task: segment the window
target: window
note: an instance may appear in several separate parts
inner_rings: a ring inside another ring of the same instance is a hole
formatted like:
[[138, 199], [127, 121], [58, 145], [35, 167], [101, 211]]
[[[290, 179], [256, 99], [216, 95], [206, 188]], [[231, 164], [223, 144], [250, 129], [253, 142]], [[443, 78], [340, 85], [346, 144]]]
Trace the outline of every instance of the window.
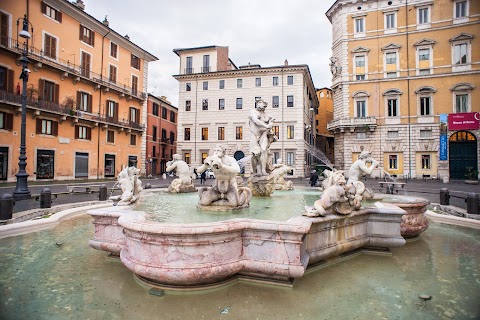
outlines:
[[359, 100], [361, 101], [356, 101], [356, 118], [365, 118], [366, 116], [366, 101], [364, 100]]
[[420, 130], [420, 138], [431, 138], [432, 136], [432, 130]]
[[358, 74], [356, 75], [356, 79], [357, 81], [364, 80], [365, 80], [365, 74]]
[[191, 111], [191, 100], [186, 100], [185, 103], [185, 111]]
[[107, 111], [106, 109], [107, 117], [113, 119], [114, 119], [118, 117], [118, 103], [115, 102], [110, 100], [107, 100]]
[[397, 72], [387, 72], [387, 78], [396, 78], [397, 76]]
[[364, 130], [363, 132], [357, 132], [356, 135], [356, 139], [367, 139], [367, 134]]
[[218, 140], [225, 140], [225, 127], [218, 127]]
[[224, 89], [225, 87], [225, 80], [219, 80], [219, 89]]
[[461, 64], [465, 64], [468, 62], [467, 59], [467, 43], [463, 43], [459, 44], [455, 44], [454, 47], [454, 64], [457, 65]]
[[395, 117], [399, 116], [398, 111], [398, 99], [394, 98], [388, 98], [387, 101], [387, 109], [388, 117]]
[[62, 21], [62, 13], [49, 5], [42, 1], [41, 4], [41, 10], [43, 14], [56, 21], [61, 23]]
[[242, 109], [243, 107], [243, 99], [241, 98], [237, 98], [236, 101], [236, 109]]
[[389, 155], [389, 169], [394, 169], [394, 170], [398, 169], [398, 156], [396, 155]]
[[396, 56], [397, 56], [396, 52], [389, 52], [387, 53], [386, 54], [386, 64], [396, 64], [396, 59], [397, 61]]
[[56, 59], [57, 55], [57, 39], [54, 37], [47, 34], [44, 34], [44, 52], [45, 56], [50, 57], [48, 58]]
[[186, 83], [186, 91], [191, 91], [191, 83]]
[[203, 67], [202, 71], [203, 73], [208, 72], [210, 72], [210, 63], [209, 65], [210, 58], [209, 60], [210, 56], [208, 55], [204, 55], [203, 58]]
[[193, 72], [193, 57], [189, 56], [190, 57], [186, 57], [186, 64], [185, 73], [188, 74], [192, 74]]
[[159, 104], [154, 102], [152, 108], [152, 114], [155, 116], [159, 116]]
[[242, 88], [243, 86], [243, 80], [241, 79], [237, 79], [237, 88]]
[[421, 155], [422, 167], [422, 169], [431, 169], [431, 159], [430, 155]]
[[255, 86], [257, 87], [261, 87], [261, 78], [255, 78]]
[[468, 94], [455, 94], [455, 112], [458, 113], [467, 112], [469, 111], [468, 104]]
[[115, 132], [112, 130], [107, 130], [107, 143], [114, 143]]
[[243, 138], [243, 127], [239, 126], [237, 126], [236, 129], [236, 140], [242, 140]]
[[279, 96], [273, 96], [272, 99], [272, 107], [274, 108], [278, 108], [279, 106]]
[[294, 139], [294, 126], [292, 125], [288, 125], [287, 128], [287, 139]]
[[170, 132], [170, 143], [173, 144], [174, 144], [175, 138], [175, 133], [171, 131]]
[[459, 19], [466, 18], [468, 15], [468, 10], [467, 1], [455, 1], [454, 4], [454, 17], [455, 19]]
[[39, 134], [49, 135], [56, 136], [58, 135], [58, 122], [50, 120], [44, 119], [38, 119], [37, 117], [36, 122], [36, 133]]
[[219, 99], [219, 110], [224, 110], [225, 108], [225, 99]]
[[78, 91], [80, 92], [77, 92], [77, 109], [80, 111], [87, 112], [91, 112], [92, 104], [92, 96], [87, 93]]
[[208, 128], [201, 128], [202, 136], [202, 140], [208, 140]]
[[[0, 90], [9, 91], [7, 92], [13, 93], [14, 91], [14, 71], [0, 66]], [[1, 36], [1, 39], [4, 39], [4, 36]], [[0, 11], [0, 15], [1, 17], [1, 13]], [[2, 20], [3, 18], [0, 17]]]
[[288, 97], [287, 95], [287, 107], [293, 107], [294, 105], [294, 97], [293, 95], [289, 95]]
[[91, 56], [91, 55], [86, 52], [82, 51], [81, 54], [81, 75], [88, 78], [90, 77]]
[[365, 32], [364, 25], [365, 20], [362, 16], [362, 18], [359, 18], [355, 19], [355, 33], [363, 33]]
[[203, 164], [205, 160], [208, 156], [208, 153], [206, 152], [202, 152], [201, 155], [202, 162]]
[[363, 55], [359, 56], [355, 56], [355, 66], [358, 67], [364, 67], [365, 65], [365, 56]]
[[133, 96], [137, 96], [138, 92], [138, 77], [134, 75], [132, 75], [132, 91], [131, 91]]
[[189, 141], [190, 139], [190, 133], [191, 131], [190, 130], [192, 129], [188, 128], [184, 128], [184, 139], [185, 141]]
[[203, 99], [202, 102], [202, 110], [208, 110], [208, 99]]
[[184, 153], [184, 161], [188, 164], [190, 164], [190, 159], [191, 157], [189, 151], [188, 153]]
[[293, 85], [293, 76], [287, 76], [287, 85]]
[[80, 26], [80, 40], [85, 43], [91, 46], [94, 46], [95, 33], [89, 29], [81, 25]]
[[75, 126], [75, 138], [78, 139], [90, 140], [91, 138], [91, 128], [83, 126]]
[[0, 112], [0, 129], [7, 130], [12, 130], [13, 128], [13, 114], [4, 112]]
[[[161, 140], [162, 142], [166, 143], [167, 141], [167, 133], [166, 129], [162, 129]], [[162, 153], [165, 154], [165, 152]]]
[[140, 58], [133, 54], [131, 54], [131, 67], [136, 68], [134, 69], [140, 70]]
[[139, 119], [139, 112], [140, 110], [133, 107], [130, 107], [130, 121], [134, 123], [138, 123]]
[[168, 112], [166, 108], [167, 107], [162, 107], [162, 117], [163, 119], [167, 119], [167, 112]]
[[390, 139], [398, 139], [399, 137], [399, 131], [387, 131], [387, 138]]
[[117, 44], [116, 44], [112, 42], [110, 44], [110, 56], [113, 58], [117, 59], [118, 57], [118, 48]]
[[430, 49], [426, 48], [422, 49], [419, 49], [418, 52], [418, 57], [419, 61], [426, 61], [430, 60]]
[[40, 85], [39, 89], [41, 96], [41, 98], [45, 101], [51, 102], [58, 103], [58, 99], [59, 87], [58, 85], [52, 82], [44, 80], [40, 80]]
[[170, 112], [170, 121], [174, 123], [175, 123], [176, 119], [175, 120], [176, 116], [176, 114], [172, 109]]
[[203, 84], [203, 90], [208, 90], [208, 81], [204, 81]]
[[109, 81], [112, 83], [116, 83], [117, 75], [117, 67], [113, 65], [110, 65], [109, 68]]
[[395, 29], [396, 27], [396, 14], [394, 13], [389, 13], [385, 15], [385, 29]]
[[152, 141], [157, 141], [157, 128], [158, 130], [157, 126], [152, 126]]
[[279, 131], [280, 133], [279, 128], [279, 126], [273, 126], [272, 129], [272, 131], [277, 138], [279, 138]]
[[52, 121], [50, 120], [41, 120], [41, 134], [52, 135]]
[[418, 16], [417, 21], [418, 24], [426, 24], [430, 23], [430, 8], [428, 7], [420, 7], [422, 8], [418, 8], [417, 15]]
[[279, 84], [279, 80], [278, 76], [274, 76], [273, 79], [273, 86], [278, 86]]
[[423, 116], [427, 116], [431, 115], [431, 97], [420, 97], [420, 115]]
[[291, 166], [295, 165], [294, 164], [295, 153], [293, 152], [287, 152], [286, 155], [286, 165]]
[[137, 136], [135, 134], [131, 134], [130, 137], [130, 145], [132, 146], [136, 146], [137, 144], [137, 140], [136, 142], [137, 138], [136, 140]]
[[431, 70], [429, 69], [420, 69], [419, 71], [419, 75], [430, 75], [431, 73], [430, 74]]

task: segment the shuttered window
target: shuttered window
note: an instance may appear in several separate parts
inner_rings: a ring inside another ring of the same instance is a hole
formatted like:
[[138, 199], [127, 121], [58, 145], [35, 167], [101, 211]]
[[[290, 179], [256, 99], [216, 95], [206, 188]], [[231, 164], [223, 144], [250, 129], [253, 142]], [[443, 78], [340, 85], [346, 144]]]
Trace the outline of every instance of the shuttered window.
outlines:
[[91, 140], [91, 128], [85, 126], [77, 125], [75, 127], [75, 139], [80, 139]]
[[7, 130], [12, 130], [13, 128], [13, 114], [4, 112], [0, 112], [0, 129]]
[[14, 71], [3, 67], [0, 67], [0, 90], [8, 91], [9, 92], [13, 93], [14, 77]]
[[134, 69], [140, 70], [140, 58], [133, 54], [131, 54], [131, 67], [136, 68]]
[[44, 34], [44, 55], [53, 59], [56, 59], [57, 43], [57, 39], [54, 37], [47, 34]]
[[91, 113], [92, 111], [92, 95], [89, 94], [84, 92], [77, 91], [77, 110], [78, 110]]
[[110, 48], [110, 56], [117, 59], [118, 57], [118, 48], [117, 44], [116, 44], [112, 42], [111, 41]]
[[36, 122], [36, 133], [39, 134], [58, 136], [58, 122], [52, 120], [44, 119], [38, 119], [37, 117]]
[[41, 4], [41, 12], [47, 16], [61, 23], [62, 21], [62, 12], [61, 12], [42, 1]]
[[94, 46], [95, 34], [92, 30], [81, 25], [80, 26], [79, 35], [79, 39], [83, 42], [91, 46]]
[[114, 121], [118, 120], [118, 108], [119, 104], [113, 101], [109, 100], [106, 101], [107, 108], [106, 112], [107, 120], [114, 120]]
[[112, 83], [116, 83], [117, 75], [117, 67], [112, 65], [110, 65], [109, 76], [109, 81]]
[[132, 76], [132, 95], [136, 96], [138, 93], [138, 77], [133, 75]]
[[40, 79], [39, 82], [39, 98], [45, 101], [49, 102], [53, 102], [58, 104], [59, 98], [59, 85], [52, 82], [46, 80]]

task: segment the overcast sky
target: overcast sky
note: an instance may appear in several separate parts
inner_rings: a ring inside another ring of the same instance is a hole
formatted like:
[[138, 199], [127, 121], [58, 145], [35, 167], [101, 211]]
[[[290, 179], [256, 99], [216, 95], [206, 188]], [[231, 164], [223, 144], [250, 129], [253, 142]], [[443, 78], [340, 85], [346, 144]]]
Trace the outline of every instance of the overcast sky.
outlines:
[[122, 35], [129, 34], [130, 40], [160, 59], [149, 64], [149, 75], [148, 92], [158, 96], [164, 95], [174, 106], [178, 106], [178, 82], [171, 76], [179, 73], [179, 57], [171, 50], [175, 49], [215, 45], [229, 47], [229, 57], [236, 65], [259, 64], [263, 67], [282, 65], [285, 59], [291, 64], [307, 64], [312, 74], [314, 85], [318, 88], [331, 86], [331, 76], [328, 65], [331, 54], [331, 24], [324, 14], [335, 1], [333, 0], [187, 0], [84, 0], [86, 12], [102, 22], [106, 14], [112, 29]]

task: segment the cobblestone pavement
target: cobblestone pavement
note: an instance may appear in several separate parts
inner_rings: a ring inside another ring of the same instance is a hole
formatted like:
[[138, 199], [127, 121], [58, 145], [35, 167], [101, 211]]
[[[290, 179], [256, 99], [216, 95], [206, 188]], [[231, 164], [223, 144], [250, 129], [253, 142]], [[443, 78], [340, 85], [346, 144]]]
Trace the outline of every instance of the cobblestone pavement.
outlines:
[[[76, 202], [80, 202], [98, 200], [98, 192], [88, 193], [79, 191], [69, 195], [67, 186], [73, 185], [78, 186], [98, 185], [105, 184], [108, 188], [112, 188], [117, 181], [112, 179], [110, 180], [86, 180], [64, 181], [39, 181], [29, 182], [29, 189], [33, 198], [26, 200], [16, 201], [14, 208], [14, 212], [19, 212], [32, 209], [39, 208], [40, 204], [35, 198], [45, 188], [49, 188], [53, 194], [57, 194], [57, 198], [52, 197], [52, 206]], [[426, 199], [433, 203], [439, 203], [439, 197], [440, 189], [447, 188], [450, 193], [450, 204], [460, 208], [466, 209], [466, 205], [465, 200], [457, 197], [465, 197], [469, 192], [480, 193], [480, 185], [469, 185], [464, 183], [464, 181], [452, 181], [445, 183], [439, 180], [433, 180], [411, 179], [399, 181], [405, 183], [404, 189], [398, 190], [398, 194], [421, 197]], [[168, 187], [173, 178], [168, 176], [165, 180], [160, 177], [156, 177], [152, 179], [141, 178], [143, 184], [150, 183], [153, 188]], [[385, 187], [381, 188], [379, 183], [383, 180], [368, 179], [364, 182], [376, 192], [385, 192]], [[0, 185], [0, 197], [6, 193], [12, 193], [15, 189], [15, 183], [4, 183]], [[309, 183], [308, 179], [296, 178], [292, 180], [296, 186], [303, 186], [308, 187]], [[196, 179], [195, 185], [200, 187], [200, 180]], [[210, 185], [213, 180], [207, 180], [206, 185]], [[111, 194], [120, 194], [118, 189]]]

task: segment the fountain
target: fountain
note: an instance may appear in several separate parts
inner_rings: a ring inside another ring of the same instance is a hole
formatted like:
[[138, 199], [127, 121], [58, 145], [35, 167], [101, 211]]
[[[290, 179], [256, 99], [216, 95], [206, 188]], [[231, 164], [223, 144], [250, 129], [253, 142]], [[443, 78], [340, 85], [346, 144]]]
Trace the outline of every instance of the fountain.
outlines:
[[174, 193], [180, 193], [195, 192], [196, 189], [192, 181], [192, 175], [189, 167], [187, 163], [183, 161], [181, 155], [174, 153], [172, 161], [167, 162], [166, 173], [174, 171], [178, 177], [172, 181], [168, 188], [168, 191]]

